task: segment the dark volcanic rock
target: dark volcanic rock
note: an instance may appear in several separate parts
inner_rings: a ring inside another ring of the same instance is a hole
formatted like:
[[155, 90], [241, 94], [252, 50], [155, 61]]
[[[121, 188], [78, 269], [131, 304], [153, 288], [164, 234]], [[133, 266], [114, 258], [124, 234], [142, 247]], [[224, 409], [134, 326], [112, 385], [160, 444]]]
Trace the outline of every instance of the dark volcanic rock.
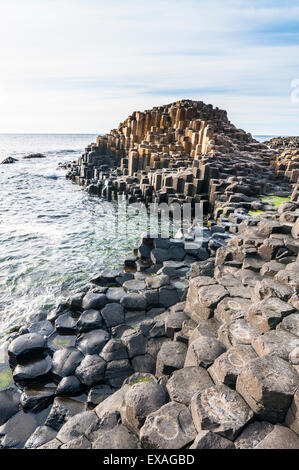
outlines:
[[79, 380], [76, 376], [72, 375], [73, 376], [69, 376], [62, 378], [57, 387], [57, 391], [56, 392], [58, 396], [75, 396], [79, 394], [82, 391], [83, 387], [82, 383]]
[[199, 367], [186, 367], [172, 373], [170, 378], [167, 382], [166, 386], [171, 400], [181, 403], [189, 406], [192, 398], [195, 393], [201, 391], [214, 385], [212, 380], [205, 368]]
[[76, 375], [82, 383], [89, 387], [93, 386], [99, 383], [104, 377], [106, 366], [106, 362], [100, 357], [96, 355], [86, 355], [79, 366], [77, 368], [75, 373]]
[[81, 352], [86, 355], [90, 355], [99, 354], [109, 339], [109, 335], [105, 330], [97, 329], [99, 330], [94, 330], [83, 335], [78, 338], [76, 345]]
[[103, 294], [98, 294], [90, 292], [84, 296], [82, 303], [82, 306], [83, 310], [92, 310], [90, 309], [100, 310], [105, 306], [107, 302], [107, 297]]
[[12, 387], [7, 389], [0, 391], [0, 427], [9, 419], [19, 410], [20, 400], [20, 392], [15, 388]]
[[82, 313], [77, 323], [77, 327], [80, 332], [86, 332], [95, 329], [101, 328], [103, 323], [102, 318], [99, 311], [95, 310], [91, 309], [93, 310], [87, 310]]
[[124, 308], [118, 303], [109, 303], [102, 309], [101, 314], [103, 318], [105, 323], [109, 328], [120, 324], [125, 322], [124, 321], [125, 316], [124, 313]]
[[46, 345], [46, 341], [44, 337], [39, 334], [35, 333], [30, 333], [19, 336], [10, 343], [8, 350], [9, 359], [12, 365], [28, 360], [39, 357], [43, 354]]
[[33, 360], [23, 365], [17, 365], [13, 373], [13, 377], [16, 382], [21, 385], [27, 385], [35, 383], [40, 382], [47, 379], [51, 371], [52, 363], [51, 359], [48, 355], [46, 358]]
[[53, 356], [52, 362], [53, 364], [52, 371], [55, 376], [61, 377], [67, 377], [73, 375], [77, 367], [81, 362], [84, 356], [79, 350], [73, 347], [67, 347], [69, 348], [64, 348], [55, 352]]

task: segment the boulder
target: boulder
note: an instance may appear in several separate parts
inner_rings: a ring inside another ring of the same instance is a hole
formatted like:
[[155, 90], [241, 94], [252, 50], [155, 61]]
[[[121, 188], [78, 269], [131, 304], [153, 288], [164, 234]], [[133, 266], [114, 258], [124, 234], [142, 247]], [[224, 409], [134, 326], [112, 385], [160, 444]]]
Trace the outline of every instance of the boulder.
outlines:
[[97, 428], [104, 429], [111, 429], [117, 425], [120, 418], [120, 414], [122, 406], [123, 406], [126, 392], [129, 390], [129, 385], [125, 385], [116, 392], [111, 395], [99, 404], [95, 409], [95, 411], [99, 421]]
[[198, 322], [210, 318], [213, 314], [214, 309], [215, 309], [220, 301], [229, 294], [226, 288], [220, 285], [213, 283], [209, 285], [201, 285], [202, 280], [197, 281], [197, 278], [195, 278], [190, 281], [186, 304], [186, 313], [194, 320]]
[[272, 431], [261, 441], [256, 445], [255, 449], [299, 449], [299, 436], [292, 431], [286, 427], [278, 425], [275, 425]]
[[100, 329], [101, 328], [103, 323], [101, 315], [99, 311], [95, 310], [91, 309], [93, 310], [87, 310], [82, 313], [77, 323], [77, 329], [81, 332], [85, 332], [96, 329]]
[[217, 307], [214, 313], [214, 317], [221, 323], [228, 323], [238, 319], [243, 318], [248, 309], [251, 304], [250, 300], [239, 297], [225, 297], [222, 301], [218, 303]]
[[67, 422], [61, 428], [57, 435], [57, 439], [63, 443], [67, 443], [67, 442], [80, 437], [88, 430], [91, 426], [96, 424], [98, 420], [96, 413], [93, 411], [86, 411], [69, 418]]
[[2, 161], [0, 164], [11, 164], [17, 162], [15, 161], [19, 161], [18, 160], [12, 157], [8, 157], [3, 160]]
[[274, 297], [270, 297], [258, 302], [254, 303], [249, 307], [248, 311], [245, 316], [246, 320], [261, 334], [273, 329], [281, 322], [283, 318], [290, 314], [294, 312], [294, 307], [288, 303], [283, 301], [278, 298]]
[[160, 408], [167, 402], [167, 395], [165, 389], [157, 383], [151, 382], [143, 382], [132, 385], [126, 394], [124, 402], [121, 412], [122, 423], [130, 429], [130, 430], [138, 435], [140, 429], [143, 425], [147, 416]]
[[64, 313], [57, 318], [55, 322], [55, 327], [58, 333], [67, 334], [72, 334], [76, 333], [77, 325], [77, 320], [76, 320], [72, 317], [70, 313]]
[[8, 348], [8, 354], [10, 363], [14, 366], [18, 363], [22, 362], [36, 358], [40, 358], [43, 354], [46, 346], [46, 339], [42, 335], [35, 333], [29, 333], [20, 336], [13, 340], [10, 344]]
[[102, 358], [97, 355], [86, 355], [80, 364], [76, 369], [75, 373], [79, 380], [84, 384], [89, 387], [91, 387], [99, 383], [104, 378], [106, 366], [106, 362]]
[[227, 324], [224, 324], [219, 328], [218, 333], [219, 340], [228, 348], [232, 346], [243, 345], [251, 345], [253, 340], [259, 335], [258, 331], [251, 326], [245, 319], [239, 319]]
[[250, 422], [253, 417], [253, 413], [247, 404], [237, 392], [224, 385], [219, 385], [208, 388], [201, 392], [196, 393], [191, 400], [191, 411], [193, 420], [197, 431], [206, 430], [211, 430], [224, 437], [233, 440], [238, 436], [246, 424]]
[[282, 330], [274, 330], [266, 333], [254, 339], [252, 346], [256, 352], [259, 356], [272, 355], [278, 356], [287, 361], [289, 360], [289, 356], [293, 349], [299, 346], [299, 338], [286, 331]]
[[274, 427], [271, 423], [264, 421], [254, 421], [244, 428], [244, 429], [238, 438], [235, 440], [234, 444], [237, 449], [253, 449], [272, 431]]
[[108, 303], [101, 312], [101, 314], [105, 323], [108, 328], [124, 323], [125, 317], [124, 312], [124, 308], [118, 303]]
[[133, 434], [124, 426], [121, 424], [117, 424], [113, 429], [109, 430], [100, 431], [97, 433], [97, 437], [92, 446], [93, 449], [117, 449], [115, 450], [124, 449], [136, 449], [140, 448], [139, 439]]
[[18, 412], [20, 404], [20, 399], [21, 395], [17, 388], [12, 387], [4, 390], [0, 391], [0, 427], [7, 421], [15, 414]]
[[163, 375], [169, 375], [174, 371], [183, 368], [187, 351], [186, 345], [181, 343], [175, 342], [165, 342], [162, 346], [157, 356], [156, 369], [156, 376], [160, 377]]
[[122, 306], [126, 309], [131, 310], [143, 310], [147, 308], [147, 301], [144, 296], [140, 295], [142, 294], [131, 292], [133, 293], [128, 293], [122, 297], [121, 301], [120, 302]]
[[288, 363], [279, 357], [266, 355], [252, 360], [247, 364], [246, 368], [243, 368], [237, 380], [236, 389], [249, 405], [256, 415], [258, 419], [268, 421], [272, 423], [283, 422], [287, 411], [292, 401], [295, 392], [299, 384], [299, 376], [295, 369]]
[[114, 393], [114, 391], [109, 385], [105, 384], [100, 384], [102, 385], [97, 385], [93, 387], [89, 390], [87, 401], [88, 405], [92, 406], [96, 406], [101, 403], [107, 398]]
[[203, 430], [198, 433], [194, 442], [189, 448], [192, 449], [229, 449], [235, 449], [234, 443], [231, 441], [222, 437], [215, 433], [207, 430]]
[[25, 388], [22, 393], [21, 398], [21, 404], [25, 412], [26, 411], [30, 411], [34, 413], [37, 413], [41, 411], [46, 408], [53, 402], [56, 390], [55, 384], [49, 383], [50, 384], [40, 385], [37, 387]]
[[113, 338], [108, 341], [103, 348], [100, 354], [100, 355], [106, 362], [118, 360], [128, 359], [128, 355], [126, 347], [120, 339]]
[[91, 448], [91, 444], [89, 440], [84, 436], [80, 436], [67, 442], [67, 443], [62, 445], [61, 448], [62, 449], [89, 449]]
[[90, 355], [99, 354], [102, 350], [104, 346], [109, 340], [109, 335], [105, 330], [97, 329], [99, 330], [94, 330], [84, 334], [77, 339], [76, 343], [76, 347], [85, 355]]
[[225, 348], [223, 344], [218, 340], [212, 337], [202, 336], [195, 340], [190, 343], [188, 349], [185, 361], [184, 367], [201, 366], [206, 368], [210, 366], [216, 359], [219, 356], [225, 352]]
[[117, 360], [109, 362], [106, 369], [105, 376], [105, 381], [109, 383], [113, 387], [117, 388], [121, 387], [123, 383], [126, 378], [133, 374], [134, 370], [130, 364], [129, 360], [125, 359], [126, 360]]
[[143, 449], [180, 449], [184, 448], [195, 439], [197, 433], [193, 423], [191, 415], [188, 407], [180, 403], [171, 402], [164, 405], [158, 410], [150, 414], [146, 419], [145, 423], [140, 430], [140, 439]]
[[295, 393], [290, 407], [287, 413], [285, 423], [286, 421], [287, 426], [293, 430], [298, 436], [299, 434], [299, 389], [298, 387], [296, 392], [297, 393]]
[[167, 382], [166, 387], [169, 394], [170, 399], [179, 403], [182, 403], [188, 406], [190, 405], [193, 395], [197, 392], [202, 391], [207, 388], [213, 386], [213, 382], [211, 378], [205, 368], [199, 367], [184, 367], [184, 368], [173, 372]]
[[38, 448], [43, 445], [52, 440], [55, 439], [57, 432], [53, 429], [47, 426], [39, 426], [29, 438], [26, 442], [25, 444], [25, 448], [28, 449], [34, 449]]
[[75, 396], [79, 394], [82, 390], [83, 386], [82, 384], [76, 376], [72, 375], [73, 376], [69, 376], [62, 378], [57, 387], [56, 394], [59, 396]]
[[22, 386], [25, 386], [31, 384], [40, 382], [45, 380], [49, 377], [52, 365], [51, 358], [48, 356], [43, 359], [39, 359], [33, 360], [23, 365], [18, 364], [14, 370], [13, 375], [15, 382]]
[[0, 436], [3, 436], [1, 440], [1, 446], [4, 448], [22, 448], [28, 439], [34, 432], [38, 425], [37, 421], [33, 414], [25, 413], [23, 411], [19, 411], [19, 412], [15, 414], [4, 424], [0, 428]]
[[105, 306], [107, 302], [107, 297], [103, 294], [99, 294], [91, 292], [88, 292], [84, 297], [82, 302], [82, 306], [83, 310], [89, 310], [93, 309], [96, 310], [100, 310]]
[[47, 320], [42, 320], [44, 321], [39, 321], [31, 323], [28, 328], [29, 333], [35, 333], [40, 335], [43, 336], [49, 337], [54, 331], [54, 327], [51, 322]]
[[132, 358], [138, 355], [141, 355], [146, 353], [147, 344], [147, 340], [145, 336], [133, 330], [127, 330], [122, 336], [121, 338], [124, 345], [126, 346], [129, 358]]
[[73, 347], [67, 347], [69, 348], [64, 348], [56, 351], [53, 356], [52, 363], [52, 371], [54, 375], [61, 378], [71, 376], [73, 375], [76, 369], [81, 362], [84, 356], [79, 350]]
[[126, 293], [126, 292], [123, 288], [119, 287], [120, 288], [114, 287], [113, 288], [109, 288], [106, 293], [106, 295], [108, 302], [115, 303], [120, 302], [120, 301]]

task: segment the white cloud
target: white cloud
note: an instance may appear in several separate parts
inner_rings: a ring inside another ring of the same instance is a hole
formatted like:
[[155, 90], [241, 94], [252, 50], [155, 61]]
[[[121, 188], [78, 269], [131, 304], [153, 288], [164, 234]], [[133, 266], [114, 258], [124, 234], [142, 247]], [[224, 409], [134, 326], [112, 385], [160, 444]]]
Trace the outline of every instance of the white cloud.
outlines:
[[150, 2], [143, 0], [47, 0], [0, 0], [0, 77], [5, 83], [6, 97], [1, 101], [0, 132], [106, 132], [134, 110], [148, 108], [185, 97], [204, 100], [228, 109], [231, 120], [240, 126], [258, 133], [297, 133], [299, 109], [290, 102], [291, 80], [299, 78], [299, 66], [298, 62], [299, 42], [280, 35], [282, 26], [287, 32], [287, 22], [299, 21], [299, 8], [297, 2], [213, 0], [154, 0]]

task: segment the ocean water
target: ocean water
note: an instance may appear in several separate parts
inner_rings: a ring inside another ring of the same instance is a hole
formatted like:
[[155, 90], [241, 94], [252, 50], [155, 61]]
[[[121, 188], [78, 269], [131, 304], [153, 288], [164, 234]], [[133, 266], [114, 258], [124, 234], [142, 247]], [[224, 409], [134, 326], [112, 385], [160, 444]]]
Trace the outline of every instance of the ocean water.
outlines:
[[[14, 135], [0, 135], [0, 162], [6, 157], [11, 156], [18, 159], [17, 163], [6, 165], [0, 165], [0, 337], [15, 324], [19, 324], [30, 315], [47, 309], [54, 305], [59, 297], [63, 297], [87, 284], [90, 278], [104, 268], [122, 266], [123, 259], [132, 253], [132, 248], [137, 242], [145, 228], [136, 224], [134, 212], [127, 214], [124, 219], [119, 213], [117, 203], [103, 200], [95, 196], [90, 196], [80, 187], [65, 179], [65, 171], [58, 168], [58, 162], [76, 160], [88, 144], [95, 141], [95, 135]], [[43, 159], [23, 160], [23, 156], [40, 151], [47, 157]]]
[[[6, 157], [11, 156], [19, 160], [12, 165], [0, 165], [0, 339], [12, 326], [22, 323], [29, 315], [51, 308], [57, 300], [82, 287], [97, 273], [105, 267], [118, 267], [136, 244], [144, 230], [134, 211], [123, 216], [115, 202], [109, 202], [94, 196], [90, 196], [78, 186], [65, 179], [65, 171], [57, 167], [59, 162], [76, 160], [88, 144], [95, 141], [96, 135], [74, 135], [66, 134], [40, 135], [0, 134], [0, 162]], [[39, 152], [47, 157], [43, 159], [23, 160], [24, 156]], [[266, 140], [273, 136], [259, 136], [257, 140]]]

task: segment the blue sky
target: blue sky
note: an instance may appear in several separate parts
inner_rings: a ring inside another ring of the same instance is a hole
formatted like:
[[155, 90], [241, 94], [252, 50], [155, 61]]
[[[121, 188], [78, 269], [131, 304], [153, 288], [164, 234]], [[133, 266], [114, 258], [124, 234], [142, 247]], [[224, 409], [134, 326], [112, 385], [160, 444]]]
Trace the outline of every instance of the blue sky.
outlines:
[[299, 79], [299, 1], [213, 0], [108, 0], [0, 0], [0, 132], [107, 132], [135, 110], [142, 110], [184, 98], [197, 99], [228, 110], [230, 121], [253, 134], [299, 134], [299, 103], [291, 100], [291, 82]]

